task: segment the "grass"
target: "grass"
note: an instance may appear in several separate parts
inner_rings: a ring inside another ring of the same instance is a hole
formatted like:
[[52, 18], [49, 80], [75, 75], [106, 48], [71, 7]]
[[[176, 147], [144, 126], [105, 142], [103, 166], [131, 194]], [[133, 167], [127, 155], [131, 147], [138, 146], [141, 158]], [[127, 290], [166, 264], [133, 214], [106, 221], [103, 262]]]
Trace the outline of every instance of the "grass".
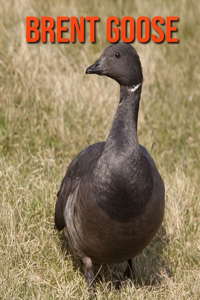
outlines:
[[[200, 44], [200, 7], [197, 1], [168, 1], [168, 5], [157, 0], [142, 3], [134, 2], [111, 1], [107, 7], [100, 1], [93, 2], [81, 1], [9, 1], [2, 0], [0, 11], [0, 166], [0, 191], [1, 199], [0, 238], [0, 299], [89, 299], [83, 272], [82, 265], [73, 258], [63, 243], [63, 236], [54, 231], [54, 205], [61, 180], [71, 159], [84, 147], [107, 137], [118, 102], [119, 88], [117, 84], [108, 78], [84, 75], [85, 69], [96, 60], [107, 45], [105, 30], [106, 19], [112, 14], [121, 18], [129, 14], [135, 18], [144, 15], [150, 18], [158, 14], [163, 17], [176, 15], [180, 18], [178, 35], [180, 43], [176, 45], [164, 43], [159, 45], [152, 42], [145, 44], [134, 43], [142, 61], [144, 76], [144, 82], [139, 117], [138, 133], [140, 141], [151, 153], [164, 179], [166, 188], [166, 206], [164, 222], [157, 235], [148, 247], [134, 259], [137, 281], [131, 286], [123, 281], [120, 290], [115, 289], [114, 278], [119, 278], [122, 274], [123, 265], [112, 272], [107, 266], [100, 269], [96, 281], [95, 290], [97, 299], [200, 299], [200, 155], [199, 151], [200, 139], [200, 66], [199, 62]], [[56, 17], [60, 15], [75, 16], [98, 15], [101, 20], [97, 27], [97, 44], [90, 44], [88, 37], [85, 44], [27, 44], [25, 40], [25, 19], [27, 15]]]

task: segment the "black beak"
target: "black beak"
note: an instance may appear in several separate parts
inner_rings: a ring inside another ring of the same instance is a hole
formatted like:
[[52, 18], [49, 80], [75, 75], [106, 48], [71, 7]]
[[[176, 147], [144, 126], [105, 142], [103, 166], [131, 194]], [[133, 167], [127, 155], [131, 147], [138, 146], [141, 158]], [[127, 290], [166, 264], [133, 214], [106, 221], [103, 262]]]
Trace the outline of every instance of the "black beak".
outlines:
[[92, 74], [105, 75], [106, 73], [106, 69], [103, 65], [104, 58], [102, 57], [100, 57], [93, 65], [89, 66], [86, 70], [86, 74]]

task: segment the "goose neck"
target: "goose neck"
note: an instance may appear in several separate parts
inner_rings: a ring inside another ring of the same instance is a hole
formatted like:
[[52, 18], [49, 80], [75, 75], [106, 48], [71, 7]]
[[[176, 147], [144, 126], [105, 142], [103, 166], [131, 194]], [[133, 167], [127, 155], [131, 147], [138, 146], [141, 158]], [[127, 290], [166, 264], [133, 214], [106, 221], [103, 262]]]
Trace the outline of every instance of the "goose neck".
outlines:
[[116, 155], [118, 158], [120, 153], [123, 153], [123, 157], [129, 156], [133, 157], [132, 153], [139, 154], [139, 144], [137, 136], [137, 126], [139, 105], [141, 90], [141, 84], [136, 87], [138, 88], [134, 87], [120, 86], [120, 99], [113, 123], [111, 128], [110, 133], [106, 142], [106, 148], [111, 156]]

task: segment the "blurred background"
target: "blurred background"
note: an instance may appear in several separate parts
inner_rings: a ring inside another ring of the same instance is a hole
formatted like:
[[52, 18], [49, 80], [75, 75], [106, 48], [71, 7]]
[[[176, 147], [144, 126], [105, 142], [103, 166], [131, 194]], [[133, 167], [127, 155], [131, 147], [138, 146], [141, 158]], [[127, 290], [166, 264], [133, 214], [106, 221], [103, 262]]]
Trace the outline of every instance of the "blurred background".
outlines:
[[[139, 114], [138, 135], [140, 143], [146, 147], [154, 159], [165, 182], [166, 190], [166, 207], [164, 223], [157, 235], [148, 247], [134, 259], [137, 280], [132, 286], [122, 282], [121, 290], [116, 290], [112, 278], [120, 274], [120, 268], [112, 275], [109, 267], [101, 268], [96, 279], [95, 291], [97, 299], [199, 299], [200, 293], [200, 155], [200, 8], [198, 0], [181, 0], [164, 2], [159, 0], [141, 1], [79, 1], [49, 0], [43, 1], [1, 0], [0, 5], [0, 204], [1, 213], [0, 224], [0, 299], [89, 299], [83, 272], [82, 265], [75, 261], [63, 243], [63, 235], [54, 231], [54, 209], [57, 192], [68, 165], [78, 152], [88, 145], [107, 138], [117, 106], [119, 97], [119, 84], [108, 78], [84, 75], [86, 68], [94, 62], [109, 44], [106, 38], [106, 21], [109, 16], [115, 16], [121, 19], [125, 16], [132, 16], [136, 21], [139, 16], [146, 16], [151, 19], [155, 16], [178, 16], [180, 21], [173, 24], [178, 27], [178, 32], [174, 34], [179, 38], [179, 44], [156, 44], [151, 41], [145, 44], [138, 43], [136, 39], [133, 45], [139, 54], [143, 68], [144, 78]], [[56, 20], [56, 16], [100, 16], [100, 21], [96, 26], [96, 44], [91, 44], [89, 38], [89, 25], [86, 30], [86, 42], [81, 44], [78, 40], [75, 44], [42, 43], [30, 44], [26, 43], [26, 16], [50, 16]]]

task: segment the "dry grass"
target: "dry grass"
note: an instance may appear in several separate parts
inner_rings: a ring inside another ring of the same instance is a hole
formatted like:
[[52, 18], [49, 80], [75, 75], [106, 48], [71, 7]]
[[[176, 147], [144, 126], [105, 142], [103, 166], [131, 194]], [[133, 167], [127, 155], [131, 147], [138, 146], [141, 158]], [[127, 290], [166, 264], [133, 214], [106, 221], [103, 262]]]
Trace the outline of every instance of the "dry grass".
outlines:
[[[68, 164], [75, 155], [87, 145], [106, 138], [110, 128], [117, 104], [119, 91], [118, 85], [110, 79], [84, 75], [85, 68], [94, 61], [108, 44], [105, 35], [105, 27], [107, 16], [114, 15], [121, 17], [129, 15], [135, 18], [144, 15], [151, 17], [156, 15], [167, 16], [178, 15], [180, 19], [178, 36], [181, 42], [177, 45], [164, 43], [160, 45], [151, 43], [143, 45], [136, 42], [134, 44], [141, 58], [145, 77], [139, 119], [139, 140], [152, 154], [164, 179], [166, 187], [166, 208], [165, 219], [161, 229], [153, 241], [135, 260], [138, 281], [131, 287], [123, 282], [121, 290], [116, 290], [111, 280], [110, 271], [106, 267], [101, 269], [97, 277], [95, 291], [98, 299], [200, 299], [200, 155], [199, 151], [200, 139], [200, 66], [199, 62], [200, 44], [200, 7], [198, 1], [170, 1], [166, 3], [158, 1], [148, 1], [144, 3], [128, 1], [110, 1], [109, 5], [105, 5], [100, 1], [31, 1], [10, 1], [2, 0], [0, 7], [0, 193], [1, 197], [0, 240], [0, 299], [89, 299], [81, 265], [71, 257], [62, 242], [62, 235], [54, 231], [54, 208], [57, 191]], [[54, 17], [61, 15], [75, 16], [98, 15], [102, 19], [97, 28], [97, 43], [93, 45], [89, 43], [89, 36], [85, 44], [27, 44], [25, 40], [25, 18], [29, 15], [39, 16], [48, 15]]]

